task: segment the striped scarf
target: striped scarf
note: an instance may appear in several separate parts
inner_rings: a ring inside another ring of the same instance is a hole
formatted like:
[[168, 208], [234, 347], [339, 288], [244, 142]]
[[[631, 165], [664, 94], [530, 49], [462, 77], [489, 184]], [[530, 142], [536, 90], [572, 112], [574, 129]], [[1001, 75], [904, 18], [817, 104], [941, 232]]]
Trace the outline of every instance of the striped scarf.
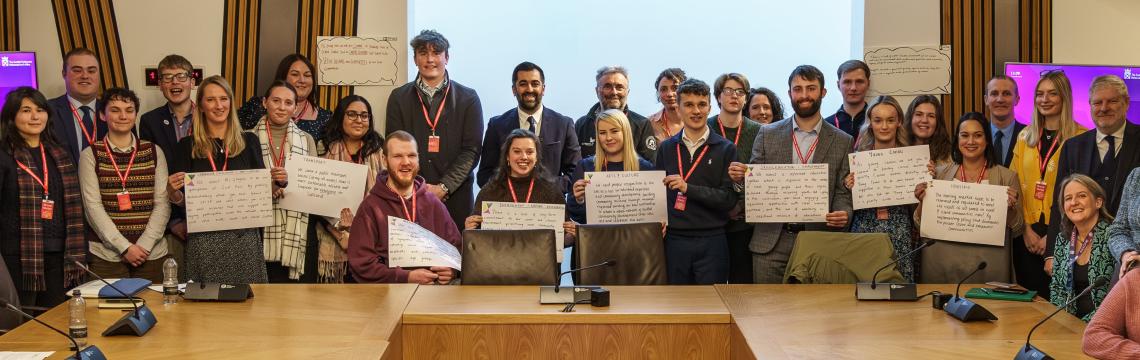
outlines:
[[[342, 282], [347, 271], [347, 255], [345, 249], [341, 247], [335, 235], [323, 226], [317, 226], [317, 235], [319, 242], [318, 266], [319, 280], [323, 283], [338, 283]], [[368, 168], [365, 191], [361, 196], [361, 200], [368, 194], [375, 183], [379, 172], [384, 169], [383, 151], [379, 150], [368, 156], [364, 161]], [[323, 158], [347, 162], [353, 162], [343, 142], [337, 141], [330, 144]]]
[[[121, 153], [113, 150], [115, 163], [112, 163], [104, 145], [105, 140], [100, 140], [93, 145], [96, 172], [99, 184], [102, 206], [120, 233], [133, 245], [147, 228], [154, 205], [154, 191], [156, 159], [153, 143], [143, 140], [136, 141], [137, 152], [126, 181], [126, 189], [130, 194], [132, 206], [130, 210], [123, 211], [119, 210], [117, 196], [123, 189], [123, 184], [118, 172], [126, 172], [131, 160], [131, 152]], [[90, 237], [91, 241], [102, 242], [98, 236]], [[118, 164], [118, 170], [114, 167]]]
[[[264, 228], [264, 257], [267, 262], [280, 261], [282, 265], [290, 269], [289, 279], [298, 280], [304, 273], [307, 231], [309, 220], [308, 214], [274, 207], [274, 224]], [[280, 146], [288, 146], [289, 150], [285, 155], [286, 161], [293, 155], [309, 155], [303, 133], [294, 123], [289, 122], [285, 136], [286, 142]], [[274, 166], [273, 160], [277, 155], [269, 145], [269, 135], [264, 116], [253, 131], [258, 136], [264, 161], [268, 168]]]
[[[29, 174], [21, 169], [17, 171], [18, 197], [20, 220], [20, 258], [23, 277], [23, 291], [47, 291], [44, 273], [43, 235], [41, 217], [41, 203], [43, 199], [43, 189]], [[63, 180], [63, 184], [53, 186], [63, 186], [63, 203], [54, 206], [64, 206], [64, 217], [66, 232], [65, 246], [64, 283], [65, 288], [77, 285], [82, 277], [83, 270], [71, 262], [75, 260], [85, 262], [86, 250], [83, 209], [76, 166], [67, 150], [59, 146], [47, 147], [46, 155], [55, 160], [55, 164]], [[41, 162], [32, 160], [31, 150], [21, 147], [15, 151], [14, 158], [34, 171], [41, 170]], [[49, 189], [54, 185], [49, 183]]]

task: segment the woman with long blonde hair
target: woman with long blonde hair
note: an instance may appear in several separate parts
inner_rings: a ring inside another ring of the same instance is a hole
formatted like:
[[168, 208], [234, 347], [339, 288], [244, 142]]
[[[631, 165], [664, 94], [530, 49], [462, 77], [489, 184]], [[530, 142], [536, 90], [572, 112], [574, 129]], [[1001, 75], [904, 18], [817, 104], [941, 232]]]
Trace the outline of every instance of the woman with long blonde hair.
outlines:
[[636, 151], [636, 144], [633, 140], [633, 133], [627, 117], [624, 112], [616, 109], [611, 109], [603, 112], [598, 116], [595, 128], [597, 145], [596, 154], [585, 158], [579, 162], [572, 179], [572, 192], [567, 198], [567, 210], [572, 220], [579, 223], [586, 223], [585, 192], [589, 182], [584, 179], [584, 173], [589, 170], [594, 172], [607, 171], [640, 171], [653, 169], [653, 164], [639, 156]]

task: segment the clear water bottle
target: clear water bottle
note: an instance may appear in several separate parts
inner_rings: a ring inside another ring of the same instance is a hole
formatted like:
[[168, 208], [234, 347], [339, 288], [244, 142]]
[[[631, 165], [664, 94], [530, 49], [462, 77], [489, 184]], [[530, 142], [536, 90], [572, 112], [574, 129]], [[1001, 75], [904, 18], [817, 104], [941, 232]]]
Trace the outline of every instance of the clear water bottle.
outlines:
[[86, 346], [87, 337], [88, 330], [86, 316], [85, 318], [86, 303], [85, 299], [81, 296], [79, 290], [73, 290], [72, 298], [69, 302], [70, 317], [69, 328], [69, 334], [81, 348]]
[[164, 296], [163, 301], [164, 304], [177, 304], [179, 295], [178, 286], [178, 263], [172, 258], [168, 258], [164, 261], [163, 268], [164, 277], [163, 286], [163, 292]]

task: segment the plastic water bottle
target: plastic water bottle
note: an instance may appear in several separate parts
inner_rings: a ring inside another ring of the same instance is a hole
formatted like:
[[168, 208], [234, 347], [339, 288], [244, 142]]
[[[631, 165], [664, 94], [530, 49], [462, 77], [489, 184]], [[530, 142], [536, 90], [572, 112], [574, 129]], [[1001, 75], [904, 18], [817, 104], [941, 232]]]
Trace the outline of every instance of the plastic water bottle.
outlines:
[[164, 261], [163, 268], [164, 277], [163, 286], [163, 292], [164, 296], [163, 301], [164, 304], [177, 304], [179, 295], [178, 286], [178, 263], [172, 258], [168, 258]]
[[79, 290], [74, 290], [69, 305], [70, 314], [69, 331], [70, 335], [81, 348], [86, 346], [87, 337], [88, 330], [86, 316], [85, 318], [86, 303], [85, 299], [81, 296]]

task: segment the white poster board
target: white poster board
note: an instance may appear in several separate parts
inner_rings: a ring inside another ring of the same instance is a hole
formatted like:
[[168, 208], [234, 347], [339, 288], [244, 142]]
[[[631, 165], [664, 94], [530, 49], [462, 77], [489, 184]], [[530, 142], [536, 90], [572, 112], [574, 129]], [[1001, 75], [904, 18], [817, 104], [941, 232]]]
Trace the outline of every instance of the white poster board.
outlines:
[[663, 180], [665, 176], [665, 171], [613, 171], [611, 172], [585, 172], [584, 177], [588, 183], [586, 187], [586, 195], [587, 223], [592, 224], [621, 224], [650, 222], [667, 223], [666, 196]]
[[868, 96], [893, 95], [950, 94], [951, 85], [951, 49], [949, 45], [939, 46], [912, 46], [868, 47], [864, 49], [864, 62], [870, 67], [872, 80]]
[[389, 266], [396, 267], [420, 267], [443, 266], [461, 270], [462, 259], [460, 251], [453, 245], [415, 223], [398, 217], [388, 216], [388, 248]]
[[215, 172], [187, 173], [185, 178], [184, 189], [188, 233], [263, 227], [273, 225], [272, 187], [269, 169], [252, 169]]
[[554, 230], [555, 234], [557, 260], [560, 264], [563, 260], [564, 237], [565, 204], [545, 204], [527, 203], [497, 202], [483, 201], [481, 212], [482, 220], [481, 229], [496, 230], [549, 229]]
[[914, 146], [879, 150], [863, 151], [849, 154], [850, 168], [855, 177], [855, 185], [852, 190], [853, 209], [861, 209], [918, 203], [913, 193], [917, 185], [932, 180], [927, 167], [930, 161], [928, 145]]
[[366, 192], [368, 166], [366, 165], [302, 155], [292, 155], [284, 165], [289, 177], [289, 183], [282, 198], [278, 200], [278, 206], [284, 209], [331, 217], [338, 217], [342, 208], [350, 208], [355, 213]]
[[399, 44], [395, 37], [387, 36], [368, 37], [352, 36], [317, 36], [315, 65], [319, 74], [320, 85], [342, 85], [365, 86], [396, 85], [399, 71], [397, 59], [400, 55], [397, 49], [403, 48], [403, 44]]
[[745, 199], [746, 223], [781, 223], [794, 222], [798, 223], [825, 222], [829, 206], [828, 163], [822, 164], [749, 164], [745, 179]]
[[980, 184], [955, 181], [933, 180], [925, 191], [920, 228], [921, 236], [941, 240], [997, 246], [1004, 246], [1008, 203], [1007, 187], [1000, 185]]

